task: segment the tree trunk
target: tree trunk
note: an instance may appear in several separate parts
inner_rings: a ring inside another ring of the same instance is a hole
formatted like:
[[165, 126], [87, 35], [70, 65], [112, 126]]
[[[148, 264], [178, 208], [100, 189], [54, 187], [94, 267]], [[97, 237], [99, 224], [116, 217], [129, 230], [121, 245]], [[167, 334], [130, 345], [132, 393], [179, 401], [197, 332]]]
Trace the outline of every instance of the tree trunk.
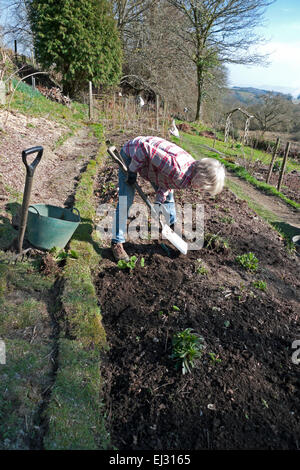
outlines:
[[197, 65], [197, 94], [198, 92], [197, 102], [196, 115], [195, 120], [197, 121], [201, 119], [202, 102], [203, 98], [203, 70], [202, 66]]

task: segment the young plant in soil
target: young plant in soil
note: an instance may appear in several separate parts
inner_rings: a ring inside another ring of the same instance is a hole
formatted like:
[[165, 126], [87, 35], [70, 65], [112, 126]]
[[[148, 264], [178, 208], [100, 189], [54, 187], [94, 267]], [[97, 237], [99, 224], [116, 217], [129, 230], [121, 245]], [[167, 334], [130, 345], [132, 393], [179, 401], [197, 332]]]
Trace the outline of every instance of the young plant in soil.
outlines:
[[[127, 269], [127, 268], [131, 271], [135, 268], [137, 260], [137, 257], [135, 256], [131, 256], [130, 260], [127, 262], [124, 260], [119, 260], [117, 264], [117, 266], [121, 269]], [[141, 258], [140, 265], [142, 267], [144, 267], [145, 260], [143, 259], [145, 258]]]
[[251, 252], [244, 254], [236, 257], [236, 261], [245, 269], [249, 271], [257, 271], [258, 267], [258, 260], [255, 255]]
[[70, 250], [70, 253], [63, 250], [58, 251], [58, 250], [55, 246], [47, 253], [42, 257], [40, 268], [40, 272], [46, 275], [53, 274], [59, 274], [60, 270], [64, 265], [67, 258], [78, 259], [78, 253], [74, 250]]
[[226, 224], [233, 224], [234, 222], [234, 218], [230, 216], [220, 216], [219, 218], [220, 222], [222, 222]]
[[254, 287], [263, 291], [266, 291], [267, 287], [267, 283], [264, 281], [260, 280], [256, 280], [252, 282]]
[[229, 251], [229, 245], [228, 241], [224, 239], [218, 234], [213, 234], [209, 233], [205, 235], [205, 247], [214, 251], [219, 252], [223, 252], [225, 253]]
[[205, 276], [208, 274], [208, 270], [204, 265], [203, 267], [202, 261], [201, 259], [197, 259], [198, 266], [197, 264], [196, 270], [197, 274], [199, 274]]
[[222, 362], [222, 359], [219, 358], [219, 356], [212, 352], [208, 354], [210, 355], [209, 356], [212, 363], [215, 364]]
[[101, 190], [101, 194], [104, 195], [107, 193], [108, 193], [114, 189], [116, 185], [114, 183], [110, 182], [107, 183], [106, 183], [102, 186]]
[[176, 366], [179, 367], [181, 366], [182, 374], [190, 373], [191, 369], [195, 367], [195, 362], [201, 357], [204, 346], [204, 340], [201, 336], [196, 333], [193, 333], [191, 328], [188, 328], [183, 331], [177, 333], [173, 335], [172, 344], [173, 348], [171, 358], [177, 362]]

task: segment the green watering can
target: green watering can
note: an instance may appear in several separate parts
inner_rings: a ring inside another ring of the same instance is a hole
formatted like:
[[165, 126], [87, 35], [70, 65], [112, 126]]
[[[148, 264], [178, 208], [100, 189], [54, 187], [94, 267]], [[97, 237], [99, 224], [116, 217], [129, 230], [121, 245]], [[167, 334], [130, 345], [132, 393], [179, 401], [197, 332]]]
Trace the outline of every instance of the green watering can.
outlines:
[[[43, 151], [43, 147], [37, 146], [22, 151], [22, 159], [26, 169], [26, 178], [21, 213], [21, 217], [18, 238], [18, 250], [21, 254], [26, 229], [26, 237], [31, 244], [37, 248], [49, 250], [54, 247], [61, 249], [65, 247], [80, 223], [80, 215], [77, 209], [68, 209], [45, 204], [41, 204], [29, 205], [33, 179], [35, 170], [42, 157]], [[37, 153], [36, 157], [30, 164], [27, 160], [28, 156]]]

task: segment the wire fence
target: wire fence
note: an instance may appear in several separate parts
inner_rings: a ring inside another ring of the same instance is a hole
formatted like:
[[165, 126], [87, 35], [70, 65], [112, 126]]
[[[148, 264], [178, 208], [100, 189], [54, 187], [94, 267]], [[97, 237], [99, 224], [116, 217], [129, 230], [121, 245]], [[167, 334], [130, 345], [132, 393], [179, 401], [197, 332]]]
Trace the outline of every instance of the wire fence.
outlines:
[[146, 103], [142, 106], [137, 102], [136, 97], [114, 93], [111, 95], [94, 94], [92, 104], [99, 118], [108, 130], [113, 130], [117, 132], [126, 132], [127, 129], [133, 130], [141, 135], [150, 133], [157, 134], [166, 138], [169, 134], [168, 130], [171, 126], [172, 121], [172, 117], [165, 104], [163, 107], [156, 103], [150, 102]]

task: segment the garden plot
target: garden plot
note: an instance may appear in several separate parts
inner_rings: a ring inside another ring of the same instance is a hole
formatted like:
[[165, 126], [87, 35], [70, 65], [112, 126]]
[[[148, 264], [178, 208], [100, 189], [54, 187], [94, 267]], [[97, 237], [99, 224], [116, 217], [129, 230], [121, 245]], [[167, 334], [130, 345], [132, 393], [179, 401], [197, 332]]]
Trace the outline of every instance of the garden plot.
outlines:
[[[189, 252], [187, 256], [181, 255], [169, 246], [169, 256], [157, 242], [145, 240], [135, 244], [128, 242], [125, 246], [129, 255], [137, 257], [134, 269], [119, 269], [112, 258], [109, 249], [103, 249], [103, 261], [94, 279], [110, 349], [105, 356], [102, 371], [108, 419], [107, 424], [112, 437], [112, 444], [119, 449], [299, 449], [299, 365], [292, 361], [294, 350], [291, 345], [299, 336], [299, 258], [292, 252], [287, 251], [280, 236], [265, 223], [241, 200], [226, 188], [220, 196], [205, 201], [205, 244], [201, 250]], [[181, 363], [174, 356], [173, 337], [188, 330], [203, 337], [203, 348], [190, 373], [182, 374]], [[96, 193], [100, 202], [116, 202], [117, 168], [108, 165], [100, 174]], [[202, 202], [197, 192], [189, 190], [177, 193], [177, 204]], [[142, 185], [146, 192], [152, 192], [148, 185]]]
[[[287, 197], [295, 202], [300, 203], [300, 170], [293, 170], [284, 174], [282, 183], [281, 188], [281, 192]], [[255, 169], [253, 174], [258, 180], [265, 181], [268, 173], [268, 166], [264, 165], [262, 164], [256, 164]], [[272, 172], [269, 184], [274, 185], [272, 186], [277, 187], [278, 182], [279, 178], [279, 174], [278, 165], [275, 167], [276, 171]]]

